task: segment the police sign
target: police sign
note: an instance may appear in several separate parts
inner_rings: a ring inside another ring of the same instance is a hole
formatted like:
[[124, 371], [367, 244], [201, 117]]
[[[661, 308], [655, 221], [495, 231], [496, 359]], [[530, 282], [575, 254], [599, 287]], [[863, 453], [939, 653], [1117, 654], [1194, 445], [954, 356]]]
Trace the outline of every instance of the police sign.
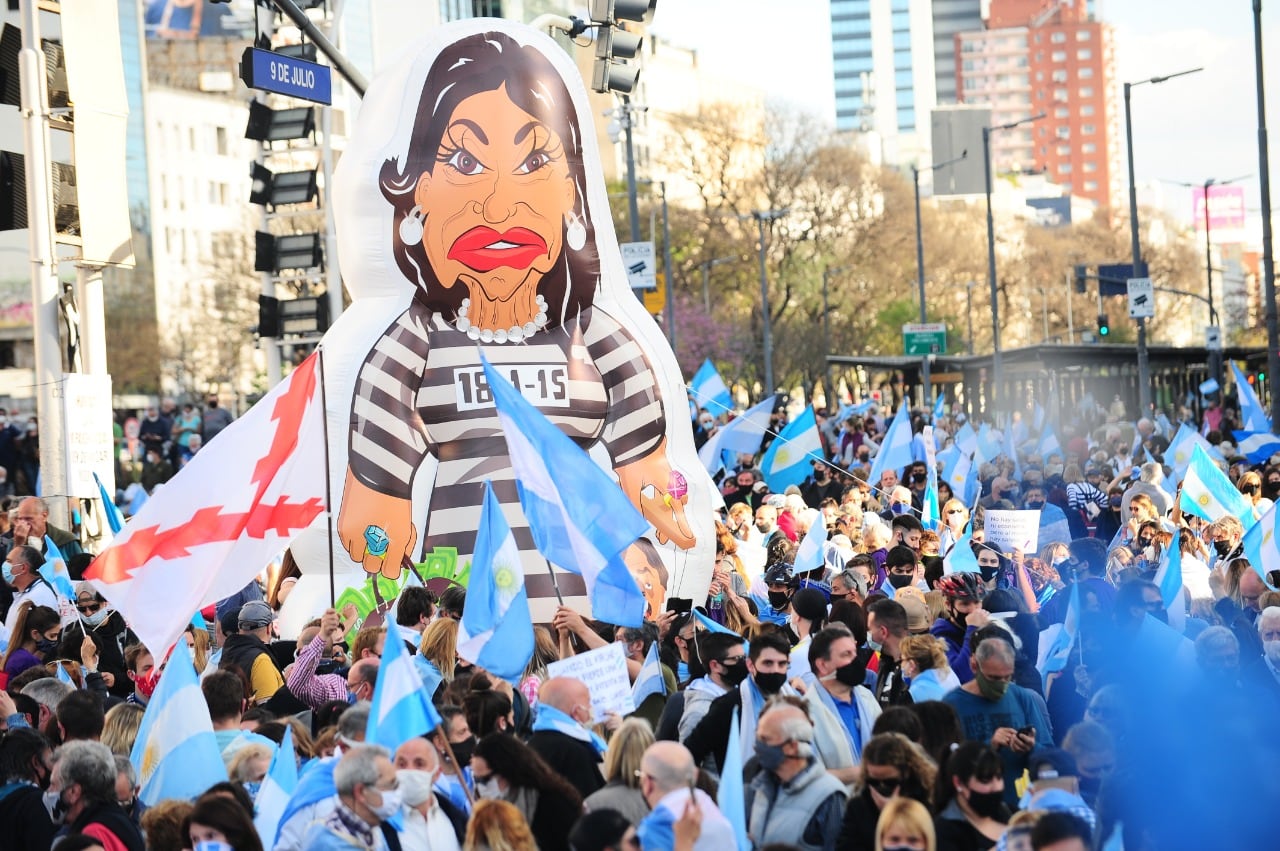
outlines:
[[250, 47], [242, 54], [241, 67], [241, 77], [247, 86], [282, 95], [307, 100], [326, 105], [331, 104], [332, 84], [330, 67], [302, 59], [286, 56], [272, 51]]

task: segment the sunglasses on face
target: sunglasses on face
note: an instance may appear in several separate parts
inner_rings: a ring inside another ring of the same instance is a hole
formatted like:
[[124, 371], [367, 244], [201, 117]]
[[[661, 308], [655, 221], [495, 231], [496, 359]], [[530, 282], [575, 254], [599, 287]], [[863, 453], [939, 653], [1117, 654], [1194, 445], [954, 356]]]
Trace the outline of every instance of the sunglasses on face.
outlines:
[[76, 604], [76, 610], [83, 614], [93, 614], [100, 610], [104, 604], [97, 602], [82, 604]]
[[867, 785], [881, 796], [887, 797], [891, 796], [900, 788], [902, 781], [899, 776], [894, 778], [879, 779], [867, 778]]

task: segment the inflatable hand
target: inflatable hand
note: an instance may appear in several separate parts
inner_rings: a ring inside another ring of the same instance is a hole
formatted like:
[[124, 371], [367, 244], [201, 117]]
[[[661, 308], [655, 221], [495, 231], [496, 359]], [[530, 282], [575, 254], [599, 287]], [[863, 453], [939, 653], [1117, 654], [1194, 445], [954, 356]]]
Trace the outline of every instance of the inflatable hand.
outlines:
[[348, 470], [340, 514], [337, 527], [339, 538], [353, 561], [360, 562], [368, 574], [380, 573], [390, 580], [399, 580], [405, 556], [411, 557], [417, 534], [411, 519], [412, 501], [380, 493], [362, 483]]
[[646, 519], [654, 526], [659, 543], [665, 544], [671, 541], [684, 550], [693, 547], [696, 541], [686, 518], [685, 507], [688, 501], [687, 487], [683, 475], [673, 472], [666, 460], [665, 439], [653, 452], [638, 461], [617, 468], [616, 472], [623, 490]]

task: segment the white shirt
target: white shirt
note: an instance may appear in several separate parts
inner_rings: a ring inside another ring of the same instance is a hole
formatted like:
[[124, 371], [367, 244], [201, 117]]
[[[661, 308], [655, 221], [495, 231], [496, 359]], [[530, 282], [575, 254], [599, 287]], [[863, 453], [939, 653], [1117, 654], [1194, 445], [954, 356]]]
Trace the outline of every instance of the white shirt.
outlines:
[[[736, 837], [732, 826], [713, 801], [706, 793], [700, 790], [695, 790], [697, 803], [702, 815], [701, 832], [693, 847], [695, 851], [725, 851], [736, 847]], [[682, 816], [690, 793], [686, 787], [667, 793], [653, 809], [666, 809], [677, 822]]]
[[459, 851], [459, 845], [451, 821], [436, 803], [432, 805], [428, 817], [424, 817], [418, 810], [405, 806], [401, 813], [404, 823], [404, 830], [398, 834], [403, 851]]
[[1183, 585], [1189, 590], [1192, 599], [1208, 599], [1212, 600], [1214, 596], [1209, 583], [1209, 569], [1205, 562], [1195, 556], [1183, 555], [1181, 565]]
[[3, 638], [8, 639], [11, 634], [13, 624], [20, 606], [24, 601], [31, 601], [34, 605], [47, 607], [53, 609], [56, 613], [60, 611], [57, 596], [47, 582], [38, 579], [22, 591], [15, 592], [13, 601], [5, 617], [3, 629]]

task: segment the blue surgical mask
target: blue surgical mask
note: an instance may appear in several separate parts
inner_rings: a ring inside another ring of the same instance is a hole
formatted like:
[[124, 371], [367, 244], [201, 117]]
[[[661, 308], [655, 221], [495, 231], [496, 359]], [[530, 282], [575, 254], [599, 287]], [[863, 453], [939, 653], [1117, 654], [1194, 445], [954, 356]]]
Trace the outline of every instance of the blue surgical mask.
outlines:
[[95, 628], [101, 625], [111, 615], [111, 610], [104, 606], [97, 611], [91, 614], [82, 617], [89, 626]]
[[11, 565], [6, 561], [0, 569], [0, 574], [2, 574], [5, 583], [11, 585], [13, 584], [14, 578]]
[[903, 503], [896, 503], [891, 506], [892, 513], [896, 515], [904, 515], [910, 511], [910, 505]]
[[679, 682], [684, 682], [688, 680], [689, 676], [689, 670], [688, 663], [684, 661], [679, 661], [677, 667], [677, 678]]
[[882, 648], [882, 644], [868, 636], [867, 643], [870, 648], [876, 652], [881, 652]]

